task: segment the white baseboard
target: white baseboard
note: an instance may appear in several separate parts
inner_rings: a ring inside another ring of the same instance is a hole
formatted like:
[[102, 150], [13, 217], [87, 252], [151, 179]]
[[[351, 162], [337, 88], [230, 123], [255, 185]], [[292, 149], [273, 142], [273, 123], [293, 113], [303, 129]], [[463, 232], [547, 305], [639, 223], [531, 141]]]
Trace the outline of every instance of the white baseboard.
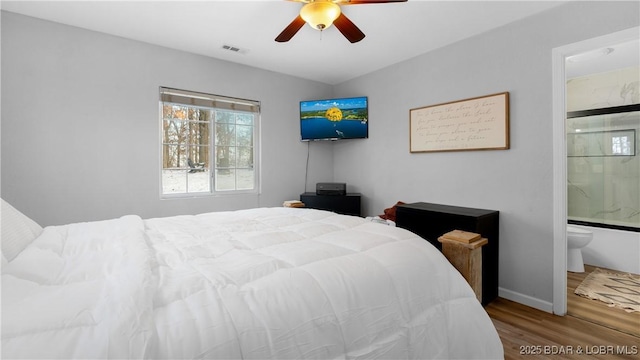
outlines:
[[510, 290], [499, 287], [498, 292], [498, 296], [508, 300], [514, 301], [533, 308], [550, 313], [553, 313], [553, 303], [546, 301], [523, 294]]

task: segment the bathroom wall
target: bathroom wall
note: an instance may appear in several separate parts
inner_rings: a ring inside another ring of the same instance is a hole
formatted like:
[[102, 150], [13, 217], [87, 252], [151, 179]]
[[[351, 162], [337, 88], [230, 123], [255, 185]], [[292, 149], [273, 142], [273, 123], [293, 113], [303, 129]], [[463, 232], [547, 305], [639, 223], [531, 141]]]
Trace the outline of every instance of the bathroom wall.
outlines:
[[[585, 221], [640, 228], [640, 111], [631, 113], [595, 116], [567, 119], [567, 152], [569, 156], [567, 160], [568, 182], [568, 218], [572, 220]], [[634, 104], [640, 103], [638, 88], [640, 68], [636, 66], [569, 79], [567, 83], [567, 105], [568, 111], [584, 110]], [[627, 272], [640, 273], [640, 232], [616, 230], [599, 227], [582, 226], [594, 233], [593, 241], [583, 249], [584, 262], [588, 264]], [[629, 142], [626, 149], [613, 149], [613, 141], [626, 138]], [[628, 150], [626, 154], [614, 154], [614, 152]]]
[[[640, 71], [640, 66], [632, 66], [630, 67], [618, 68], [610, 71], [594, 73], [586, 75], [574, 77], [567, 80], [567, 112], [575, 111], [635, 104], [640, 103], [640, 91], [639, 87]], [[572, 62], [568, 61], [567, 68], [573, 66]]]

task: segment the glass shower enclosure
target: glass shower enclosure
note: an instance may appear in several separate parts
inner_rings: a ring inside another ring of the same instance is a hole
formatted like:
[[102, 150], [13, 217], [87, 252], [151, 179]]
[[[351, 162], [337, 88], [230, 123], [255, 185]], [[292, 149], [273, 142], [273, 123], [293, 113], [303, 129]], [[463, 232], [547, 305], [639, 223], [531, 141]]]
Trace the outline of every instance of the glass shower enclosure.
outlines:
[[640, 104], [567, 112], [568, 219], [570, 223], [632, 231], [640, 231], [640, 157], [638, 153], [640, 125]]

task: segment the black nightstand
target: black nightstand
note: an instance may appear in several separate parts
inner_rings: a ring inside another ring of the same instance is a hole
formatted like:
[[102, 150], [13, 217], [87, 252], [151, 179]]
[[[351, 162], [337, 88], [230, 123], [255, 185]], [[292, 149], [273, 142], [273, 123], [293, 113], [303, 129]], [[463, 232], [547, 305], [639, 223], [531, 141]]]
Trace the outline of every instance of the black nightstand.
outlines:
[[321, 195], [311, 192], [306, 192], [300, 195], [300, 200], [306, 205], [304, 207], [322, 210], [326, 210], [346, 215], [361, 216], [361, 194], [357, 193], [348, 193], [345, 195]]
[[441, 251], [442, 245], [437, 238], [452, 230], [460, 230], [478, 233], [488, 239], [488, 244], [482, 247], [482, 304], [486, 305], [498, 296], [499, 264], [499, 211], [418, 202], [398, 206], [396, 210], [396, 225], [411, 231], [424, 238]]

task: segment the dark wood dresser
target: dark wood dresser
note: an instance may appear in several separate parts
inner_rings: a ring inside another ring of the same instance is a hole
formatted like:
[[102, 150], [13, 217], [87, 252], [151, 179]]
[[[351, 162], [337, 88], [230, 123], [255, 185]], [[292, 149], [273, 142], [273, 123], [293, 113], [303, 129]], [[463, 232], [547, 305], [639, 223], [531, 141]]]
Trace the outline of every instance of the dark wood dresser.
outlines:
[[482, 304], [486, 305], [498, 296], [499, 266], [499, 211], [478, 209], [420, 202], [397, 206], [396, 214], [396, 225], [413, 232], [427, 240], [441, 251], [442, 245], [437, 238], [452, 230], [460, 230], [478, 233], [488, 239], [488, 244], [482, 247]]
[[304, 207], [322, 210], [326, 210], [345, 215], [361, 216], [361, 194], [357, 193], [348, 193], [345, 195], [320, 195], [310, 192], [306, 192], [300, 195], [300, 200], [306, 205]]

